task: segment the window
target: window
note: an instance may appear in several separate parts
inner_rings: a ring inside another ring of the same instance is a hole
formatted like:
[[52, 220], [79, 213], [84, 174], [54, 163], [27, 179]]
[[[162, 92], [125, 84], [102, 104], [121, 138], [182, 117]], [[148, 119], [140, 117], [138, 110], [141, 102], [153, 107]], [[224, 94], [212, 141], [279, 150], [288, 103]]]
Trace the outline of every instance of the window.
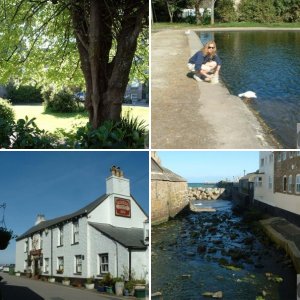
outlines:
[[80, 273], [81, 275], [82, 271], [82, 255], [76, 255], [75, 258], [75, 273], [79, 274]]
[[289, 158], [293, 158], [294, 157], [294, 153], [295, 152], [291, 151], [289, 153]]
[[260, 165], [262, 168], [264, 165], [264, 158], [261, 158]]
[[272, 189], [272, 176], [269, 176], [269, 189]]
[[63, 234], [64, 234], [63, 230], [63, 226], [60, 226], [58, 229], [58, 246], [62, 246], [63, 244]]
[[282, 153], [282, 160], [286, 160], [286, 154], [287, 154], [284, 150]]
[[296, 193], [300, 193], [300, 174], [297, 174], [296, 176], [295, 187], [295, 191]]
[[256, 186], [258, 187], [262, 187], [262, 177], [256, 177]]
[[28, 248], [28, 239], [26, 239], [24, 245], [24, 252], [26, 252], [27, 253], [29, 249]]
[[296, 151], [296, 155], [299, 156], [300, 156], [300, 151]]
[[273, 154], [270, 154], [269, 157], [269, 163], [271, 164], [273, 161]]
[[109, 272], [108, 253], [103, 253], [105, 254], [99, 254], [100, 268], [100, 274], [107, 273]]
[[62, 274], [64, 271], [64, 257], [58, 257], [57, 264], [57, 272], [58, 274]]
[[287, 184], [287, 179], [285, 175], [283, 178], [283, 192], [286, 192]]
[[281, 152], [277, 152], [277, 162], [280, 162], [281, 160]]
[[77, 221], [73, 223], [73, 244], [78, 243], [79, 241], [79, 225], [78, 221]]
[[289, 175], [288, 180], [288, 192], [291, 193], [292, 191], [292, 175]]
[[49, 272], [49, 258], [45, 258], [44, 261], [44, 272], [47, 273]]
[[131, 100], [137, 100], [138, 99], [138, 95], [134, 93], [132, 93], [131, 96]]

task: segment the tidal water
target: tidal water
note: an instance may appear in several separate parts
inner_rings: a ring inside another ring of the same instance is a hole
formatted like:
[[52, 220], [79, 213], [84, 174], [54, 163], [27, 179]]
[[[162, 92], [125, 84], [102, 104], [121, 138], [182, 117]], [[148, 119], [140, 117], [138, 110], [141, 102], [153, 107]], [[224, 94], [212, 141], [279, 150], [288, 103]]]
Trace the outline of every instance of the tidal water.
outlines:
[[[199, 201], [202, 207], [208, 205], [214, 207], [218, 210], [214, 213], [209, 212], [197, 213], [190, 212], [181, 214], [177, 218], [166, 223], [152, 228], [152, 293], [158, 291], [162, 292], [164, 300], [188, 300], [209, 299], [201, 295], [204, 293], [222, 291], [224, 299], [254, 300], [265, 293], [264, 299], [278, 299], [289, 300], [296, 299], [296, 274], [291, 262], [284, 252], [276, 247], [264, 234], [254, 231], [249, 224], [243, 222], [240, 217], [233, 214], [231, 210], [231, 202], [224, 200], [216, 200], [214, 201]], [[282, 278], [283, 282], [276, 282], [276, 278]]]
[[208, 183], [205, 182], [201, 183], [188, 183], [188, 187], [195, 188], [214, 188], [216, 187], [216, 183]]
[[273, 134], [278, 138], [285, 148], [296, 148], [297, 123], [300, 123], [300, 31], [247, 31], [245, 32], [203, 32], [199, 33], [202, 44], [211, 39], [216, 41], [219, 55], [222, 60], [221, 79], [229, 90], [231, 94], [237, 95], [249, 90], [256, 92], [258, 98], [252, 101], [250, 105], [257, 111], [271, 129]]

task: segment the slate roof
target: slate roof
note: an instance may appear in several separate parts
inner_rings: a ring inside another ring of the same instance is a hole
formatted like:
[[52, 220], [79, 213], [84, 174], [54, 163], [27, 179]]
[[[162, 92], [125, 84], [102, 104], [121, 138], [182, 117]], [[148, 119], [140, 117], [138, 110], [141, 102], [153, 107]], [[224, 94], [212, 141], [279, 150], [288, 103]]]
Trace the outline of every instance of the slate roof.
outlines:
[[156, 162], [152, 157], [151, 159], [151, 180], [160, 180], [164, 181], [181, 182], [186, 182], [187, 180], [175, 173], [168, 169], [163, 167]]
[[73, 213], [49, 220], [44, 221], [32, 227], [23, 234], [21, 235], [16, 239], [17, 241], [29, 236], [31, 236], [33, 233], [38, 232], [46, 228], [53, 227], [54, 225], [58, 225], [60, 223], [85, 215], [89, 213], [93, 210], [106, 199], [109, 195], [105, 194], [103, 195], [84, 207]]
[[127, 248], [140, 249], [145, 249], [148, 247], [143, 243], [144, 239], [144, 233], [142, 228], [126, 228], [113, 226], [109, 224], [90, 222], [89, 223], [89, 224], [102, 233], [108, 237], [116, 241], [122, 245]]

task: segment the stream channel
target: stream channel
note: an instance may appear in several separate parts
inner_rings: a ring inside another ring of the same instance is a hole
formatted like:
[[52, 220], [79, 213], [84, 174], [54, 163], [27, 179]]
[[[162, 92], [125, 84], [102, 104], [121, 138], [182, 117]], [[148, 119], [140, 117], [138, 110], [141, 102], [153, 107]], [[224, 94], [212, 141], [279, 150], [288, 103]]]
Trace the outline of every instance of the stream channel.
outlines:
[[208, 299], [202, 293], [222, 291], [222, 299], [239, 300], [271, 299], [296, 300], [296, 273], [290, 259], [282, 249], [278, 249], [275, 244], [270, 241], [258, 226], [245, 222], [240, 216], [233, 214], [231, 201], [226, 200], [202, 201], [196, 202], [203, 207], [208, 206], [216, 208], [216, 212], [209, 212], [195, 213], [188, 211], [183, 212], [174, 219], [160, 225], [152, 227], [152, 293], [160, 291], [164, 300], [170, 300], [181, 299], [185, 300], [200, 299]]

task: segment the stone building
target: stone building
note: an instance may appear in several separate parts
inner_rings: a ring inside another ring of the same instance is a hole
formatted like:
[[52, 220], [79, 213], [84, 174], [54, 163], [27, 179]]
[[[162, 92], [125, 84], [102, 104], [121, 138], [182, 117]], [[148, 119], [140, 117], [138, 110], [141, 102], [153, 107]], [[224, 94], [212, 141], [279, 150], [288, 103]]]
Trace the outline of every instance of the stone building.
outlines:
[[283, 217], [294, 223], [300, 224], [300, 207], [299, 203], [300, 199], [300, 151], [276, 151], [272, 152], [268, 151], [262, 151], [260, 154], [260, 162], [259, 173], [256, 178], [255, 182], [254, 197], [256, 205], [265, 211], [277, 216]]
[[185, 179], [171, 171], [166, 168], [162, 167], [157, 156], [153, 151], [151, 159], [151, 219], [153, 225], [161, 223], [167, 221], [171, 217], [176, 216], [182, 209], [188, 205], [188, 199], [187, 195], [188, 189], [187, 181]]
[[58, 281], [65, 277], [77, 280], [93, 277], [100, 280], [108, 272], [114, 277], [119, 277], [123, 274], [130, 274], [134, 272], [137, 278], [148, 278], [148, 245], [149, 239], [148, 216], [133, 197], [130, 192], [130, 180], [123, 177], [123, 172], [114, 165], [111, 169], [111, 174], [106, 180], [106, 193], [82, 208], [72, 213], [46, 221], [43, 215], [39, 215], [35, 225], [17, 238], [16, 247], [16, 271], [49, 277], [56, 277]]

